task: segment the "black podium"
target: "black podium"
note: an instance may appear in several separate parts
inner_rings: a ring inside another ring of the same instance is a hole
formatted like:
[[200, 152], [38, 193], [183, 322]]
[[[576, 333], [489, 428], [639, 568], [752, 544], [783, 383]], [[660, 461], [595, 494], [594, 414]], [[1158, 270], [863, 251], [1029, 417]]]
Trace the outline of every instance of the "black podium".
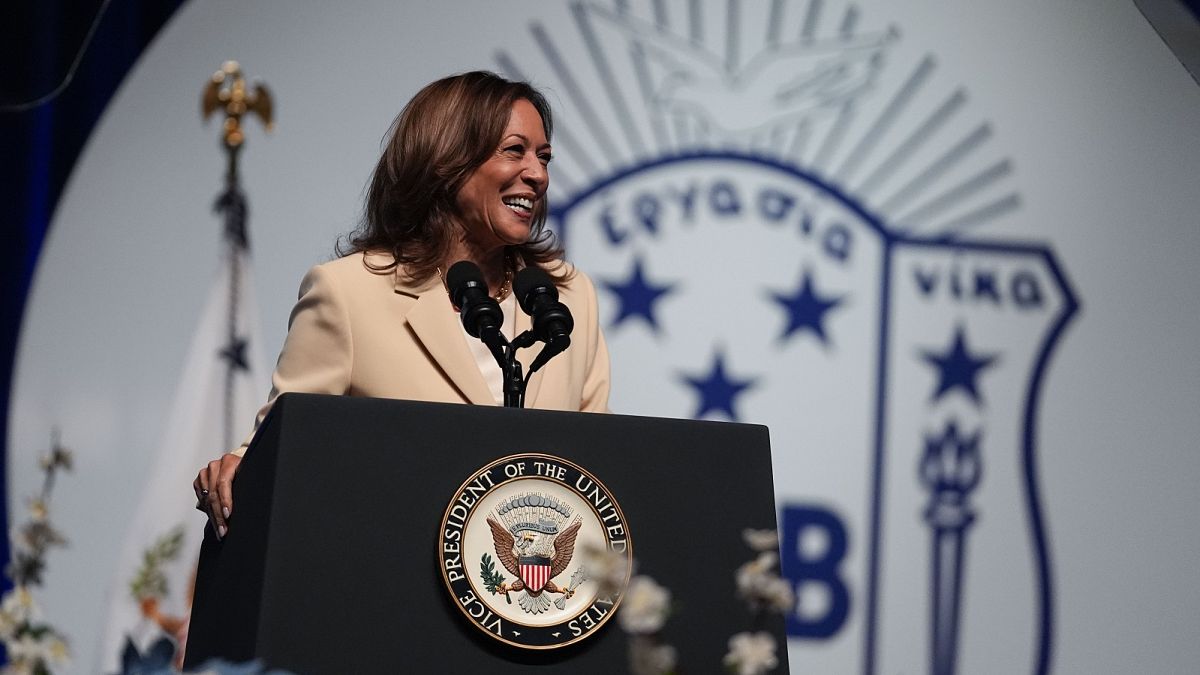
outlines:
[[237, 663], [257, 658], [267, 666], [303, 675], [414, 672], [465, 673], [569, 672], [576, 673], [627, 672], [627, 638], [614, 619], [585, 641], [551, 651], [529, 651], [501, 644], [471, 625], [450, 599], [437, 564], [439, 526], [450, 499], [468, 476], [493, 460], [516, 453], [543, 452], [580, 465], [603, 481], [624, 512], [639, 569], [673, 592], [673, 611], [662, 636], [677, 649], [683, 673], [719, 672], [730, 635], [753, 628], [771, 631], [779, 643], [780, 672], [788, 672], [783, 619], [777, 616], [760, 626], [735, 594], [734, 570], [756, 555], [742, 542], [742, 529], [776, 527], [768, 432], [761, 426], [359, 398], [288, 394], [277, 401], [248, 453], [234, 485], [235, 507], [228, 536], [219, 543], [207, 529], [197, 576], [186, 662], [189, 670], [214, 657]]

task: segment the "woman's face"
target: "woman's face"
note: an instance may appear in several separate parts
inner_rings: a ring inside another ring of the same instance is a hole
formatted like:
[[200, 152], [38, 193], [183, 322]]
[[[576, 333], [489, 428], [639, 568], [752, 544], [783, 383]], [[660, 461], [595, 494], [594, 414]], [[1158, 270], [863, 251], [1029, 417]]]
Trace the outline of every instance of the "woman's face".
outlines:
[[501, 141], [493, 154], [471, 174], [457, 195], [458, 215], [469, 245], [484, 254], [504, 246], [521, 244], [528, 240], [536, 208], [545, 197], [549, 181], [547, 166], [551, 156], [551, 147], [546, 137], [541, 116], [529, 101], [520, 99], [513, 104], [508, 123]]

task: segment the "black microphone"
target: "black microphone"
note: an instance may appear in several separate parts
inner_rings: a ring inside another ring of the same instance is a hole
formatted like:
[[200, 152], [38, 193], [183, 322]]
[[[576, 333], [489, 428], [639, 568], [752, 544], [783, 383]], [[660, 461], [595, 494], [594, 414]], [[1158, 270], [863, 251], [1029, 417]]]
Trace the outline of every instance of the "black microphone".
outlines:
[[573, 319], [569, 310], [564, 304], [558, 301], [558, 292], [550, 276], [539, 267], [531, 266], [523, 269], [518, 273], [514, 282], [514, 292], [522, 310], [533, 318], [533, 334], [546, 345], [530, 367], [530, 375], [541, 367], [550, 359], [570, 346], [570, 334], [573, 328]]
[[503, 314], [498, 302], [489, 295], [488, 288], [479, 267], [472, 262], [465, 260], [456, 263], [448, 270], [446, 280], [452, 302], [460, 309], [460, 317], [467, 332], [473, 337], [481, 339], [490, 346], [494, 337], [500, 335], [500, 328], [503, 322]]

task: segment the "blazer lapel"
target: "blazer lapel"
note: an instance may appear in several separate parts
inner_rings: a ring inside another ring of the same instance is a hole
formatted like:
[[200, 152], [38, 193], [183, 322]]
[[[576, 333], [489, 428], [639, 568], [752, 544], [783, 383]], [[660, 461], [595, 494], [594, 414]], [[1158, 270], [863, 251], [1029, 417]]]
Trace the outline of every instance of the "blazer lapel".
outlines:
[[415, 298], [415, 304], [404, 316], [418, 339], [441, 370], [468, 401], [480, 405], [496, 405], [495, 401], [465, 341], [463, 331], [446, 293], [436, 276], [417, 286], [406, 283], [397, 270], [395, 292]]

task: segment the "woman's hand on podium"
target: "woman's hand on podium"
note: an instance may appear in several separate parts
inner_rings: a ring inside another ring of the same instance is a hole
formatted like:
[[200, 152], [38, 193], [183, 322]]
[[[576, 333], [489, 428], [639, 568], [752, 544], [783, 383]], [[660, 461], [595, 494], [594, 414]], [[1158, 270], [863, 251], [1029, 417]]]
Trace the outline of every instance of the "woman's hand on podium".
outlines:
[[228, 521], [232, 513], [233, 506], [232, 491], [232, 482], [242, 458], [232, 453], [227, 453], [220, 458], [210, 462], [200, 470], [193, 484], [194, 491], [197, 497], [197, 509], [206, 512], [218, 539], [223, 539], [228, 530]]

